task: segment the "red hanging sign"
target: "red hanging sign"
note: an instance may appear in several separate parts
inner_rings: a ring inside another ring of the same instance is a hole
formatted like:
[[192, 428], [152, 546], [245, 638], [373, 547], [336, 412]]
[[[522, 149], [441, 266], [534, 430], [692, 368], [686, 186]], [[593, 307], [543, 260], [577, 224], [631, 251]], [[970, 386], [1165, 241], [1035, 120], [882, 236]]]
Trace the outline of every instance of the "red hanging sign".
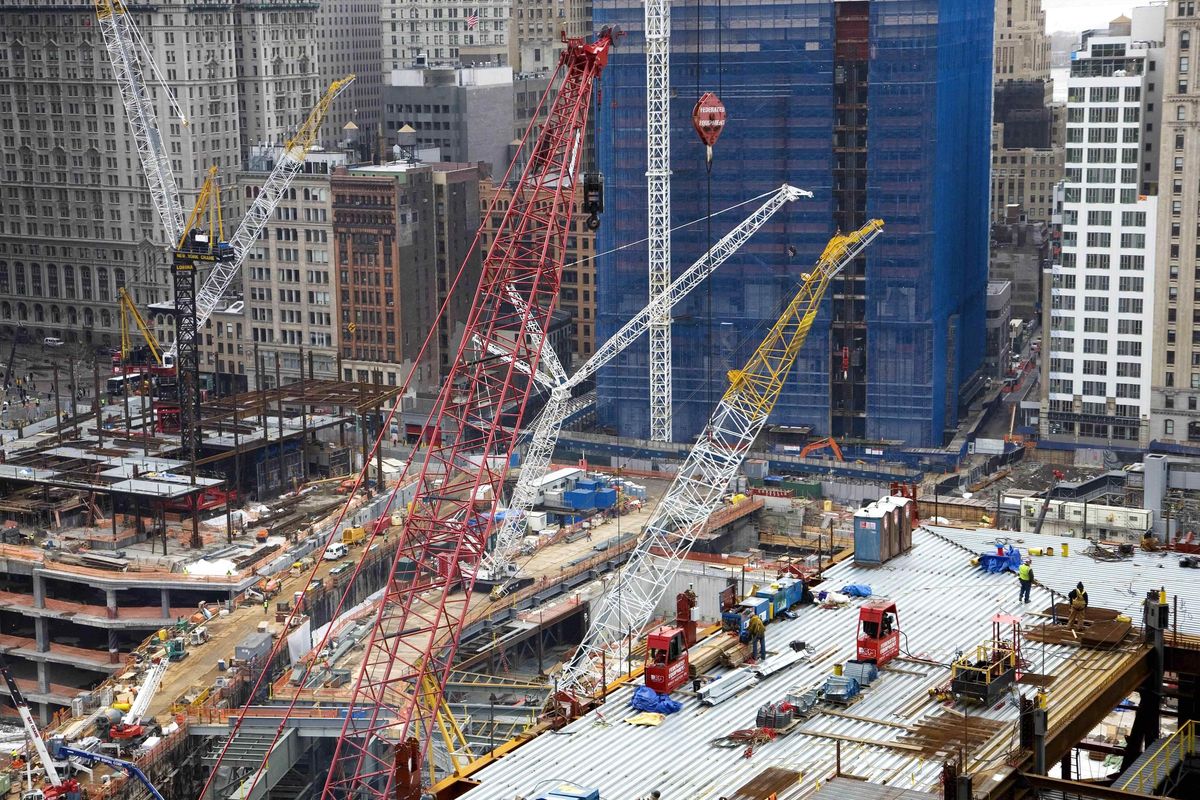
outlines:
[[693, 126], [703, 143], [709, 148], [714, 147], [722, 132], [726, 122], [726, 108], [720, 99], [713, 92], [707, 92], [698, 99], [693, 111]]

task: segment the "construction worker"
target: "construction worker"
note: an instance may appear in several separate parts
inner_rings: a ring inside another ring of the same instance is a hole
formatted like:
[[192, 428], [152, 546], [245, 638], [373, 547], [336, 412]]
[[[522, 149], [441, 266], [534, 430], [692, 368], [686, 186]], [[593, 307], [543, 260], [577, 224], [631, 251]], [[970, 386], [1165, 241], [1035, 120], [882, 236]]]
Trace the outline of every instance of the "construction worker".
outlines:
[[1026, 558], [1018, 569], [1018, 576], [1020, 588], [1019, 597], [1019, 602], [1026, 603], [1030, 603], [1030, 593], [1032, 584], [1034, 577], [1030, 559]]
[[751, 647], [751, 660], [766, 659], [765, 632], [765, 625], [761, 618], [757, 614], [753, 614], [750, 619], [747, 626], [747, 630]]
[[1068, 622], [1069, 627], [1073, 628], [1077, 627], [1077, 621], [1082, 627], [1089, 601], [1087, 593], [1082, 582], [1078, 582], [1077, 587], [1068, 594], [1068, 601], [1070, 606], [1070, 610]]
[[264, 614], [270, 613], [269, 612], [269, 604], [268, 600], [264, 598], [263, 603], [263, 608]]

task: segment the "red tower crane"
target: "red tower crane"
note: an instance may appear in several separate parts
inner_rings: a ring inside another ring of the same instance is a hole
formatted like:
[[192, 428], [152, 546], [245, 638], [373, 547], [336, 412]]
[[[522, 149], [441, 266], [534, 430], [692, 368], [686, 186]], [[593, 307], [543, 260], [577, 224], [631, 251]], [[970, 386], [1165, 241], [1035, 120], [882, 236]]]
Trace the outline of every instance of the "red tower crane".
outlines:
[[[563, 80], [483, 264], [481, 278], [462, 340], [429, 420], [434, 433], [417, 478], [417, 491], [379, 607], [321, 799], [351, 798], [384, 800], [417, 800], [421, 792], [421, 766], [461, 633], [474, 578], [473, 568], [459, 573], [459, 564], [477, 565], [482, 556], [533, 381], [521, 368], [536, 369], [557, 297], [593, 86], [603, 69], [616, 34], [606, 29], [591, 44], [580, 38], [567, 39], [558, 70]], [[397, 566], [406, 560], [417, 568], [411, 580], [397, 578]], [[453, 593], [461, 581], [463, 594]]]

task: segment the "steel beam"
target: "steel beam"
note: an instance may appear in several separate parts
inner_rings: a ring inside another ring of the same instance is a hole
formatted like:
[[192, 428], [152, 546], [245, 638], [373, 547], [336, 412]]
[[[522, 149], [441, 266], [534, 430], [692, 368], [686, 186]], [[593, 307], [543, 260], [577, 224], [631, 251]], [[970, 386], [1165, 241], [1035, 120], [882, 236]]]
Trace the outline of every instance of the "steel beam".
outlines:
[[1059, 792], [1065, 797], [1100, 800], [1169, 800], [1161, 796], [1135, 793], [1095, 784], [1071, 781], [1023, 772], [1018, 777], [1035, 789]]

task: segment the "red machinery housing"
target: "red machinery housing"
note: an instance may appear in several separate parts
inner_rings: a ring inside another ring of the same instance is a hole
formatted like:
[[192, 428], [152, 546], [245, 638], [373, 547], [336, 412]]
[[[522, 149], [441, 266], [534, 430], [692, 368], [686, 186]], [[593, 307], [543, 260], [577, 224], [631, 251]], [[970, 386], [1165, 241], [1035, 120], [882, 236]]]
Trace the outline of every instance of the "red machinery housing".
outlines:
[[662, 626], [649, 634], [647, 640], [647, 656], [644, 669], [645, 685], [661, 694], [667, 694], [686, 684], [689, 678], [689, 657], [683, 628], [668, 626]]
[[857, 639], [857, 660], [873, 662], [881, 667], [899, 654], [900, 648], [900, 630], [898, 624], [898, 614], [895, 602], [884, 599], [873, 599], [860, 606], [859, 627]]

